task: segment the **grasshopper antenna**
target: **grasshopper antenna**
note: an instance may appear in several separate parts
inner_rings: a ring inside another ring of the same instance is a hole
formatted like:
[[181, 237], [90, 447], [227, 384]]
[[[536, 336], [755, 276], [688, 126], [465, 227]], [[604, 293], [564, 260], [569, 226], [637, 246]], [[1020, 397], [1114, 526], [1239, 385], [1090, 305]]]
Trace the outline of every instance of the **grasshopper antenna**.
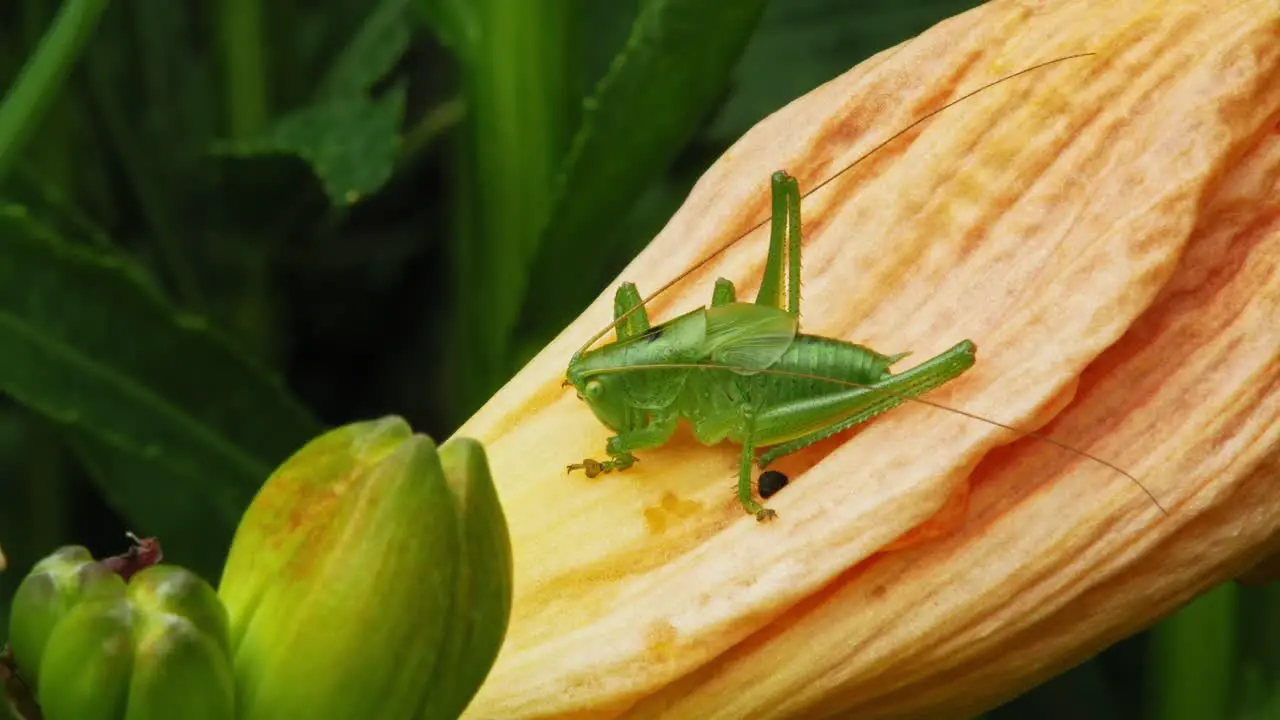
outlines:
[[[970, 91], [923, 115], [877, 144], [840, 170], [800, 195], [801, 200], [823, 188], [902, 136], [946, 110], [978, 94], [1010, 80], [1046, 67], [1070, 60], [1097, 55], [1091, 51], [1060, 57], [1025, 68]], [[573, 355], [573, 360], [577, 359], [597, 341], [641, 307], [645, 307], [652, 300], [741, 240], [765, 225], [770, 219], [766, 218], [723, 245], [685, 271], [643, 298], [640, 304], [618, 317], [588, 339]]]
[[1095, 462], [1123, 476], [1142, 491], [1166, 518], [1170, 513], [1160, 502], [1153, 492], [1133, 475], [1113, 462], [1071, 446], [1044, 434], [997, 421], [971, 412], [922, 398], [852, 381], [793, 371], [702, 363], [670, 363], [666, 364], [643, 364], [593, 370], [587, 376], [619, 374], [635, 371], [680, 369], [713, 370], [779, 376], [830, 383], [852, 388], [860, 388], [902, 401], [916, 403], [960, 415], [1014, 433], [1020, 437], [1030, 437], [1047, 443], [1075, 455]]

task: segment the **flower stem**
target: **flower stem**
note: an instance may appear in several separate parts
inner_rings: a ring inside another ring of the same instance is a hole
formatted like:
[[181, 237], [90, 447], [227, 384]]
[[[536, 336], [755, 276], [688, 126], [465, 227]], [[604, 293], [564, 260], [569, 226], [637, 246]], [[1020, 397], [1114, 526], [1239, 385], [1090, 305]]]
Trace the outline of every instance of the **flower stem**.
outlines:
[[1238, 586], [1228, 582], [1202, 596], [1152, 630], [1151, 685], [1150, 717], [1156, 720], [1192, 720], [1228, 717], [1231, 707], [1233, 677], [1236, 666], [1237, 647], [1236, 636]]
[[221, 41], [224, 69], [228, 131], [229, 137], [236, 140], [248, 139], [260, 132], [268, 121], [268, 109], [263, 34], [263, 14], [261, 0], [223, 0], [221, 20]]
[[107, 0], [66, 0], [50, 28], [41, 39], [34, 53], [22, 70], [0, 106], [0, 182], [5, 178], [16, 162], [29, 136], [39, 125], [41, 119], [90, 39], [100, 17], [107, 6]]
[[465, 310], [459, 321], [461, 356], [467, 359], [450, 384], [463, 389], [455, 405], [464, 418], [510, 375], [510, 342], [527, 281], [527, 274], [552, 202], [553, 182], [568, 143], [577, 101], [578, 71], [575, 61], [577, 26], [572, 4], [564, 0], [537, 3], [479, 0], [464, 4], [467, 29], [455, 46], [463, 76], [466, 148], [460, 174], [464, 178], [458, 191], [454, 251], [455, 306]]

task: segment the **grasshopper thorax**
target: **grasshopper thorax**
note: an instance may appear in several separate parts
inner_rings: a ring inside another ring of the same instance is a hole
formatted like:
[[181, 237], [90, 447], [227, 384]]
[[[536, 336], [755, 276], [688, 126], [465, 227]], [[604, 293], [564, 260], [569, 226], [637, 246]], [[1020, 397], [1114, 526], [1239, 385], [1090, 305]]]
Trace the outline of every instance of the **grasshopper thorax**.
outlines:
[[637, 427], [651, 411], [667, 408], [676, 400], [688, 370], [664, 371], [662, 366], [697, 363], [706, 357], [707, 320], [705, 308], [700, 308], [659, 325], [653, 326], [634, 336], [574, 355], [567, 368], [566, 384], [573, 386], [579, 398], [584, 401], [603, 424], [616, 432]]

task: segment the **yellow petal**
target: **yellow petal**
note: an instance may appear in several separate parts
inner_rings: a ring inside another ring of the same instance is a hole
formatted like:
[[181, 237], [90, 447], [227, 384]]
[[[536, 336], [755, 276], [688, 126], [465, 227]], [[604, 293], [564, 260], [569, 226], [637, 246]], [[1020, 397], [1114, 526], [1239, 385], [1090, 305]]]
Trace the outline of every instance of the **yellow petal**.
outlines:
[[[607, 432], [561, 382], [571, 352], [610, 320], [611, 292], [601, 297], [458, 432], [485, 442], [511, 531], [515, 569], [514, 617], [497, 663], [467, 717], [815, 717], [856, 708], [858, 717], [916, 716], [986, 707], [1099, 649], [1259, 558], [1280, 518], [1280, 494], [1269, 492], [1280, 416], [1280, 332], [1274, 323], [1280, 292], [1280, 137], [1280, 9], [1270, 0], [1207, 3], [1092, 0], [1068, 3], [994, 2], [948, 21], [809, 93], [759, 124], [708, 171], [662, 233], [622, 275], [648, 292], [677, 276], [767, 216], [769, 172], [786, 168], [810, 189], [914, 119], [969, 90], [1035, 63], [1086, 50], [1098, 55], [1054, 65], [977, 95], [904, 136], [805, 200], [802, 329], [922, 360], [970, 337], [979, 349], [975, 368], [928, 399], [1023, 428], [1058, 416], [1045, 432], [1129, 470], [1158, 498], [1167, 516], [1124, 474], [1046, 443], [1016, 436], [989, 424], [921, 405], [903, 406], [864, 427], [779, 462], [793, 483], [769, 502], [780, 518], [765, 526], [743, 513], [734, 496], [738, 448], [699, 446], [686, 432], [627, 471], [590, 480], [564, 472], [567, 464], [602, 454]], [[736, 243], [648, 306], [658, 321], [708, 301], [715, 276], [731, 278], [746, 298], [757, 288], [768, 237], [763, 229]], [[945, 508], [965, 510], [960, 529], [898, 551], [882, 551]]]

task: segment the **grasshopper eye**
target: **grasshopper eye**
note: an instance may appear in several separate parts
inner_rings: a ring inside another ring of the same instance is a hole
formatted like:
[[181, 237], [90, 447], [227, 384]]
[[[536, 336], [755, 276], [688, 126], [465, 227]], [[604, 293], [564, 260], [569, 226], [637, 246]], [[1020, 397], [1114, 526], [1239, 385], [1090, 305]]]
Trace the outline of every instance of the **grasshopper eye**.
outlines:
[[585, 390], [587, 397], [594, 399], [598, 398], [602, 393], [604, 389], [602, 383], [597, 380], [589, 380], [585, 386]]

